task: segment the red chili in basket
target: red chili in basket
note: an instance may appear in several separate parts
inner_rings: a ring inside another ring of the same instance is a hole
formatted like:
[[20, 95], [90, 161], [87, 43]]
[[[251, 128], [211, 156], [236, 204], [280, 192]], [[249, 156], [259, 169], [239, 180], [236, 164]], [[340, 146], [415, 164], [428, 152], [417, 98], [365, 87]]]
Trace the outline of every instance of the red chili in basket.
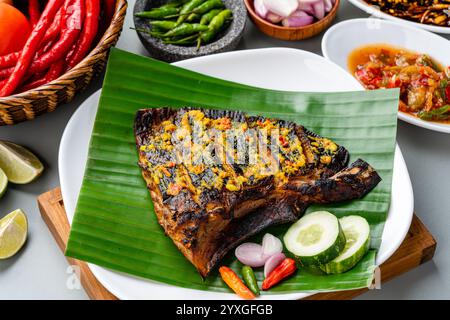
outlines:
[[65, 6], [62, 6], [56, 15], [53, 22], [50, 27], [47, 31], [42, 41], [42, 43], [46, 43], [50, 41], [55, 40], [59, 35], [61, 31], [61, 28], [62, 20], [65, 14], [64, 10]]
[[[17, 62], [18, 57], [20, 57], [21, 53], [22, 52], [15, 52], [17, 53], [7, 55], [0, 57], [0, 67], [1, 67], [2, 58], [4, 57], [5, 61], [5, 68], [6, 66], [7, 65], [12, 64], [12, 66], [8, 68], [2, 69], [0, 68], [0, 80], [1, 79], [7, 78], [11, 76], [14, 71], [14, 67]], [[39, 49], [36, 54], [35, 57], [39, 58], [43, 54], [47, 52], [52, 46], [54, 41], [50, 41], [44, 46]], [[44, 70], [36, 72], [32, 73], [34, 74], [38, 73], [44, 71], [46, 70]], [[29, 74], [31, 73], [26, 73]]]
[[50, 50], [54, 43], [54, 41], [50, 41], [45, 44], [45, 45], [40, 48], [36, 54], [36, 57], [40, 57], [41, 56]]
[[12, 73], [14, 69], [14, 67], [10, 67], [12, 68], [2, 69], [0, 69], [0, 79], [5, 79], [9, 77]]
[[73, 50], [68, 56], [66, 69], [71, 69], [81, 61], [87, 54], [90, 49], [95, 38], [97, 34], [98, 28], [98, 19], [100, 12], [100, 0], [86, 0], [86, 14], [84, 27], [81, 33], [80, 37], [75, 45], [72, 50]]
[[14, 69], [13, 73], [6, 83], [0, 89], [0, 97], [11, 95], [20, 84], [28, 70], [34, 56], [37, 51], [46, 31], [51, 24], [57, 12], [63, 3], [63, 0], [49, 0], [43, 13], [39, 21], [33, 30], [23, 49], [20, 57]]
[[[6, 55], [2, 56], [0, 56], [0, 69], [5, 68], [7, 68], [15, 66], [22, 52], [23, 51], [18, 51], [16, 52], [10, 53]], [[37, 56], [39, 56], [41, 52], [42, 53], [47, 52], [50, 47], [53, 43], [53, 41], [49, 39], [48, 41], [43, 40], [42, 43], [46, 45], [40, 47], [39, 51], [37, 52]]]
[[34, 81], [21, 87], [19, 91], [22, 92], [27, 91], [48, 83], [56, 79], [61, 75], [64, 68], [64, 62], [65, 61], [61, 60], [52, 65], [48, 71], [43, 78]]
[[60, 39], [55, 44], [50, 50], [32, 64], [28, 73], [33, 73], [45, 70], [54, 62], [64, 58], [64, 57], [69, 51], [72, 46], [76, 41], [80, 33], [85, 14], [85, 2], [82, 0], [75, 0], [71, 1], [67, 1], [66, 12], [65, 16], [63, 19]]
[[18, 58], [20, 57], [21, 51], [17, 51], [19, 52], [15, 52], [7, 54], [3, 56], [0, 56], [0, 68], [6, 68], [14, 66], [17, 62]]
[[33, 27], [34, 28], [38, 22], [41, 14], [39, 4], [39, 0], [29, 0], [28, 11], [30, 21]]
[[294, 260], [290, 258], [286, 258], [271, 272], [263, 282], [262, 287], [263, 290], [267, 290], [280, 282], [294, 273], [297, 269], [296, 264]]
[[114, 14], [116, 2], [116, 0], [105, 0], [105, 13], [107, 20], [108, 25], [111, 21]]

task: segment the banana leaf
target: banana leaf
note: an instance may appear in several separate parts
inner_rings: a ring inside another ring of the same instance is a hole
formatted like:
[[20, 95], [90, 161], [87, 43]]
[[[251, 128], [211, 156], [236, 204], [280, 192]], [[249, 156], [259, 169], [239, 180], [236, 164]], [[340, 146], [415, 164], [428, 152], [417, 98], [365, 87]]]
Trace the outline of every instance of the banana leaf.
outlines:
[[[371, 249], [355, 268], [343, 274], [326, 276], [312, 275], [300, 269], [294, 276], [267, 292], [331, 291], [366, 287], [372, 282], [376, 251], [379, 247], [390, 201], [397, 118], [398, 90], [388, 90], [330, 93], [282, 92], [251, 87], [206, 76], [151, 59], [113, 48], [110, 56], [103, 88], [90, 144], [86, 169], [67, 248], [66, 255], [111, 269], [185, 288], [230, 292], [215, 271], [204, 281], [196, 270], [175, 247], [170, 238], [166, 237], [155, 216], [151, 199], [137, 164], [138, 159], [133, 131], [133, 123], [136, 110], [143, 108], [169, 106], [173, 107], [192, 106], [221, 109], [238, 109], [254, 114], [294, 121], [321, 135], [332, 139], [350, 150], [352, 160], [362, 158], [375, 167], [383, 180], [375, 189], [362, 199], [339, 204], [311, 207], [308, 211], [323, 209], [330, 211], [339, 217], [354, 214], [363, 216], [370, 222], [372, 234]], [[240, 265], [231, 253], [221, 262], [239, 271]], [[270, 227], [267, 231], [281, 237], [289, 226]], [[262, 270], [257, 270], [256, 275], [259, 282], [263, 280]], [[262, 235], [257, 235], [254, 240], [259, 241]]]

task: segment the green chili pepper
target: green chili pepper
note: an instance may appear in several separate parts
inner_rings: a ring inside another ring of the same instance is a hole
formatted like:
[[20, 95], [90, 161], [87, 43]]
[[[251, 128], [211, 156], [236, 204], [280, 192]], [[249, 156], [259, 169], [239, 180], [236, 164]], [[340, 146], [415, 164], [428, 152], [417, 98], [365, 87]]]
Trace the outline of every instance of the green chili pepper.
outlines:
[[165, 20], [155, 20], [151, 22], [152, 27], [157, 27], [155, 28], [161, 29], [167, 31], [172, 29], [175, 28], [177, 22]]
[[226, 24], [227, 20], [231, 18], [232, 18], [232, 14], [231, 10], [227, 9], [226, 9], [224, 10], [223, 10], [212, 19], [208, 26], [208, 31], [202, 33], [201, 36], [201, 42], [205, 43], [209, 43]]
[[194, 44], [195, 44], [196, 39], [198, 36], [198, 34], [194, 34], [194, 35], [180, 39], [176, 39], [172, 40], [173, 39], [167, 40], [163, 40], [165, 44], [169, 44], [187, 46], [191, 46]]
[[173, 1], [169, 1], [167, 4], [163, 5], [160, 7], [159, 8], [176, 7], [178, 7], [191, 0], [175, 0]]
[[171, 16], [178, 14], [180, 11], [180, 9], [175, 7], [167, 7], [163, 8], [159, 8], [148, 11], [139, 12], [134, 15], [137, 17], [149, 19], [164, 19]]
[[198, 20], [200, 20], [200, 16], [201, 17], [199, 14], [195, 13], [191, 13], [186, 20], [188, 22], [192, 22]]
[[204, 25], [208, 25], [214, 17], [222, 11], [223, 10], [218, 9], [214, 9], [207, 13], [206, 13], [201, 17], [200, 24]]
[[194, 14], [198, 14], [200, 15], [205, 14], [217, 8], [223, 8], [224, 6], [222, 0], [208, 0], [199, 6], [195, 8], [190, 12], [182, 13], [180, 11], [180, 14], [172, 16], [170, 18], [179, 16], [184, 15], [188, 15], [187, 21], [189, 21], [189, 18], [193, 16]]
[[150, 31], [145, 29], [139, 28], [131, 28], [129, 29], [135, 30], [142, 33], [145, 33], [157, 38], [161, 38], [163, 37], [163, 33], [160, 33], [160, 32], [156, 30], [152, 30]]
[[207, 0], [207, 1], [197, 7], [193, 10], [193, 13], [202, 14], [204, 14], [214, 9], [219, 8], [223, 8], [224, 6], [222, 0]]
[[170, 2], [157, 8], [158, 9], [174, 8], [175, 6], [175, 8], [179, 6], [181, 4], [178, 2]]
[[445, 105], [445, 106], [429, 111], [421, 111], [417, 114], [420, 119], [425, 120], [445, 120], [450, 119], [450, 105]]
[[195, 23], [193, 24], [188, 23], [184, 23], [180, 25], [167, 32], [164, 36], [167, 37], [181, 36], [192, 35], [193, 33], [197, 33], [202, 32], [208, 30], [208, 27], [206, 26]]
[[162, 35], [168, 31], [161, 28], [154, 26], [152, 26], [150, 33], [159, 35], [163, 36]]
[[187, 18], [188, 14], [192, 13], [191, 11], [199, 6], [207, 0], [192, 0], [184, 4], [179, 13], [179, 16], [177, 20], [177, 25], [179, 25], [184, 22]]
[[243, 279], [248, 288], [257, 296], [259, 296], [260, 292], [256, 278], [254, 273], [251, 267], [244, 265], [241, 270]]

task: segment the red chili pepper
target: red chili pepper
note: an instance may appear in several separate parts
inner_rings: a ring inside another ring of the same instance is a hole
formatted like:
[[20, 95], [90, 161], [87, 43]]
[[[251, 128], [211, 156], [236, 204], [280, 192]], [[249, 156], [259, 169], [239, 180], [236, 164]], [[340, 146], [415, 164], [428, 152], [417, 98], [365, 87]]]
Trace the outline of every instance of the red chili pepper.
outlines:
[[54, 43], [54, 41], [50, 41], [45, 44], [45, 45], [40, 48], [36, 54], [36, 57], [40, 57], [41, 56], [45, 53], [49, 51], [52, 47]]
[[28, 8], [28, 12], [31, 24], [32, 24], [33, 28], [35, 27], [39, 20], [41, 15], [39, 4], [39, 0], [29, 0], [28, 4], [29, 4]]
[[248, 288], [238, 276], [231, 268], [224, 266], [223, 266], [219, 268], [219, 272], [224, 282], [239, 296], [244, 299], [248, 299], [248, 300], [256, 298], [252, 291]]
[[116, 0], [105, 0], [105, 13], [107, 21], [107, 23], [110, 23], [114, 14], [116, 4]]
[[[13, 54], [2, 56], [5, 57], [5, 62], [8, 64], [12, 64], [12, 67], [7, 68], [3, 69], [0, 69], [0, 79], [8, 78], [14, 71], [14, 65], [15, 65], [17, 61], [16, 56], [20, 57], [21, 52], [16, 52], [13, 56]], [[46, 45], [41, 47], [37, 52], [35, 56], [35, 58], [42, 56], [42, 54], [46, 53], [52, 47], [53, 43], [53, 41], [49, 41], [51, 42], [46, 43]], [[41, 73], [42, 71], [32, 74], [35, 75]], [[0, 57], [0, 62], [2, 61]], [[28, 72], [27, 75], [29, 74]]]
[[[0, 68], [0, 79], [9, 78], [14, 71], [14, 67], [17, 62], [18, 57], [20, 57], [21, 53], [22, 52], [17, 52], [12, 54], [11, 54], [0, 57], [0, 67], [3, 60], [5, 64], [5, 67], [11, 65], [13, 65], [8, 68], [2, 69]], [[44, 46], [39, 49], [36, 54], [34, 58], [39, 57], [50, 49], [53, 44], [53, 41], [50, 41]], [[35, 73], [33, 74], [35, 75], [39, 73], [39, 72]]]
[[74, 46], [71, 53], [68, 54], [68, 59], [66, 59], [67, 65], [67, 69], [72, 69], [76, 65], [86, 56], [89, 51], [96, 36], [98, 29], [98, 19], [100, 12], [100, 0], [86, 0], [86, 9], [85, 24], [80, 36], [77, 42]]
[[[49, 70], [47, 70], [44, 72], [37, 73], [32, 76], [29, 76], [27, 80], [23, 81], [22, 87], [29, 84], [30, 83], [39, 80], [45, 76]], [[19, 91], [21, 90], [17, 90], [15, 91]]]
[[282, 147], [288, 147], [289, 145], [289, 141], [283, 136], [279, 136], [279, 140], [281, 144]]
[[286, 258], [271, 272], [263, 282], [262, 287], [263, 290], [267, 290], [277, 284], [282, 280], [288, 277], [294, 273], [297, 269], [296, 264], [294, 260], [290, 258]]
[[4, 79], [9, 78], [12, 73], [14, 69], [12, 66], [11, 68], [1, 69], [0, 70], [0, 79]]
[[[45, 75], [49, 72], [50, 68], [49, 69], [49, 70], [44, 71], [32, 74], [33, 75], [27, 74], [28, 78], [28, 80], [24, 81], [24, 82], [23, 86], [27, 85], [32, 82], [40, 80], [45, 77]], [[53, 44], [53, 41], [51, 41], [48, 43], [37, 52], [36, 56], [38, 57], [40, 56], [49, 50]], [[56, 63], [51, 66], [53, 66], [58, 63]], [[64, 65], [60, 66], [63, 67], [63, 66]]]
[[[0, 69], [4, 68], [3, 72], [2, 74], [0, 70], [0, 78], [5, 77], [9, 77], [12, 73], [14, 69], [15, 68], [10, 68], [15, 66], [22, 52], [23, 51], [19, 51], [17, 52], [12, 53], [2, 56], [0, 56]], [[49, 48], [53, 45], [53, 41], [49, 41], [47, 42], [46, 42], [45, 46], [41, 46], [37, 53], [35, 57], [40, 57], [43, 53], [47, 52]]]
[[13, 73], [4, 86], [0, 90], [0, 97], [7, 96], [13, 93], [14, 91], [20, 84], [26, 74], [34, 56], [38, 49], [44, 36], [46, 31], [51, 24], [57, 12], [65, 0], [49, 0], [43, 13], [39, 21], [33, 30], [23, 49], [20, 57], [14, 69]]
[[64, 67], [64, 62], [65, 61], [61, 60], [52, 65], [48, 71], [43, 78], [34, 81], [25, 85], [18, 90], [18, 91], [22, 92], [27, 91], [48, 83], [56, 79], [62, 74]]
[[9, 54], [2, 56], [0, 56], [0, 68], [6, 68], [10, 67], [15, 66], [19, 57], [20, 57], [21, 51], [16, 52], [10, 53]]
[[62, 6], [56, 15], [53, 22], [47, 31], [42, 41], [42, 43], [47, 43], [47, 42], [55, 40], [59, 35], [61, 31], [62, 20], [63, 20], [65, 13], [65, 6]]
[[82, 0], [70, 0], [66, 2], [66, 13], [62, 22], [61, 37], [49, 51], [41, 57], [36, 60], [31, 66], [29, 72], [33, 73], [45, 70], [54, 62], [63, 59], [77, 39], [80, 33], [85, 15], [85, 2]]

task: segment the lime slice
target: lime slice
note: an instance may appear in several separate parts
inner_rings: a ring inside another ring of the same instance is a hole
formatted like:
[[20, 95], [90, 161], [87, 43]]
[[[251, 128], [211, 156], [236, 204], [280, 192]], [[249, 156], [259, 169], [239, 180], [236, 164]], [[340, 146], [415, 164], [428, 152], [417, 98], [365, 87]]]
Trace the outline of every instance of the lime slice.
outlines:
[[7, 188], [8, 182], [8, 181], [7, 177], [3, 170], [0, 167], [0, 197], [1, 199]]
[[42, 164], [37, 157], [25, 148], [10, 142], [4, 141], [0, 141], [0, 167], [4, 172], [10, 182], [18, 184], [25, 184], [34, 181], [42, 172], [44, 168]]
[[25, 242], [27, 238], [27, 231], [28, 227], [26, 215], [21, 209], [17, 209], [4, 217], [0, 221], [0, 259], [5, 259], [11, 257], [17, 253], [21, 249]]

